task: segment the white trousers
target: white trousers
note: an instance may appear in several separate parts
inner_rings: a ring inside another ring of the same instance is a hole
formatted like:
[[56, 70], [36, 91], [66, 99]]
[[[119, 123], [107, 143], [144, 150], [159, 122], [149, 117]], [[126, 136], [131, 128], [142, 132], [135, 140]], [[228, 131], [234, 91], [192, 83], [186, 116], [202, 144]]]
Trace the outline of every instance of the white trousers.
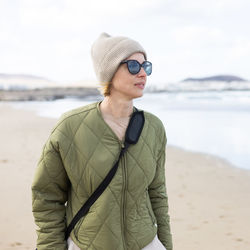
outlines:
[[[157, 235], [156, 235], [152, 242], [142, 249], [143, 250], [166, 250], [165, 248], [158, 238]], [[74, 244], [74, 242], [70, 239], [72, 238], [68, 238], [67, 242], [68, 244], [68, 250], [80, 250], [80, 248]]]
[[147, 246], [142, 249], [143, 250], [166, 250], [166, 249], [158, 238], [157, 235], [156, 235], [152, 242], [147, 245]]

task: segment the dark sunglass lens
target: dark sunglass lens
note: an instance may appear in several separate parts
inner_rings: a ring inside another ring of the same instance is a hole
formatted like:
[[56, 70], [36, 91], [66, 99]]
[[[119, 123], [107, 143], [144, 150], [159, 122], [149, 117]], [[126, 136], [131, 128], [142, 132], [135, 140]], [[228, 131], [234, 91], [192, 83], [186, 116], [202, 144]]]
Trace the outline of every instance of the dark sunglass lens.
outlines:
[[129, 62], [128, 60], [127, 66], [128, 64], [128, 69], [131, 74], [137, 74], [140, 70], [140, 64], [135, 60], [130, 60]]
[[147, 61], [145, 61], [142, 65], [143, 68], [147, 75], [148, 77], [152, 72], [152, 63]]

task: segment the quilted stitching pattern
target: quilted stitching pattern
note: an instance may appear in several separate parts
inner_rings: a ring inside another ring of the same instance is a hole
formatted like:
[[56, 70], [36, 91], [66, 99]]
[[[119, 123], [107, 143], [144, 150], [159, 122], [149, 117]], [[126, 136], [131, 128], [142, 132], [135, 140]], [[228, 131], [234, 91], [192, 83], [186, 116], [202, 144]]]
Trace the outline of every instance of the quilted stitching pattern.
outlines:
[[[92, 104], [65, 114], [56, 126], [44, 148], [43, 153], [39, 162], [35, 179], [32, 187], [33, 191], [33, 210], [36, 222], [39, 227], [38, 234], [38, 249], [66, 249], [66, 243], [63, 239], [65, 227], [64, 221], [66, 200], [67, 224], [71, 221], [73, 216], [101, 182], [117, 159], [121, 148], [121, 144], [115, 135], [102, 118], [96, 104]], [[124, 250], [124, 244], [128, 250], [139, 250], [150, 242], [155, 236], [157, 229], [154, 224], [158, 221], [158, 233], [162, 242], [171, 249], [171, 238], [167, 213], [167, 196], [160, 197], [157, 190], [164, 193], [162, 186], [165, 182], [164, 175], [164, 160], [159, 160], [165, 149], [165, 134], [161, 122], [155, 117], [145, 112], [145, 124], [139, 142], [135, 145], [131, 145], [126, 154], [122, 160], [115, 176], [109, 186], [91, 208], [88, 214], [79, 221], [71, 235], [73, 239], [81, 249], [97, 249]], [[148, 192], [152, 194], [153, 203], [152, 208], [156, 213], [156, 217], [152, 218], [146, 201]], [[125, 217], [124, 225], [120, 224], [124, 215]], [[126, 204], [122, 204], [122, 196], [126, 200]], [[122, 235], [124, 235], [125, 241], [123, 244]]]

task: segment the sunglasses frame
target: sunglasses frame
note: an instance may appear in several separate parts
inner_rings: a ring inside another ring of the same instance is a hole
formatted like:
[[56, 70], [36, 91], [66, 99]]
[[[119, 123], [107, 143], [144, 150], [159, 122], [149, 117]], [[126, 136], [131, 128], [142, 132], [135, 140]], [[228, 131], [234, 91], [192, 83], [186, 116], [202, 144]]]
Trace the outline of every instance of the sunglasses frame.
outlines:
[[[151, 75], [152, 71], [152, 63], [148, 61], [144, 61], [141, 65], [137, 60], [133, 59], [129, 59], [131, 60], [125, 60], [120, 63], [121, 64], [125, 64], [126, 62], [128, 70], [132, 75], [135, 75], [139, 73], [141, 69], [142, 68], [143, 68], [145, 72], [147, 75], [147, 76]], [[135, 73], [133, 73], [130, 71], [128, 63], [131, 61], [136, 62], [140, 67], [139, 66], [139, 71]], [[145, 69], [144, 68], [144, 64], [146, 63], [150, 63], [151, 67], [151, 71], [148, 75]]]

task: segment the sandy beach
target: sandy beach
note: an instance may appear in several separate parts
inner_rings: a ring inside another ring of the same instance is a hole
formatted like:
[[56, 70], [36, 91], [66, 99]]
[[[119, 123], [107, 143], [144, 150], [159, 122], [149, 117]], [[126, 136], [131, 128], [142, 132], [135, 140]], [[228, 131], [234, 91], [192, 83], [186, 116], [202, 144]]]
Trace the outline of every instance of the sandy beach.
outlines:
[[[185, 151], [175, 147], [167, 146], [166, 175], [174, 249], [179, 250], [250, 250], [250, 171], [242, 170], [231, 165], [223, 159], [209, 155]], [[14, 109], [4, 103], [0, 103], [0, 174], [1, 178], [0, 187], [1, 206], [0, 221], [0, 250], [19, 249], [35, 249], [36, 235], [31, 208], [31, 184], [36, 166], [44, 144], [57, 120], [38, 117], [34, 112]]]

